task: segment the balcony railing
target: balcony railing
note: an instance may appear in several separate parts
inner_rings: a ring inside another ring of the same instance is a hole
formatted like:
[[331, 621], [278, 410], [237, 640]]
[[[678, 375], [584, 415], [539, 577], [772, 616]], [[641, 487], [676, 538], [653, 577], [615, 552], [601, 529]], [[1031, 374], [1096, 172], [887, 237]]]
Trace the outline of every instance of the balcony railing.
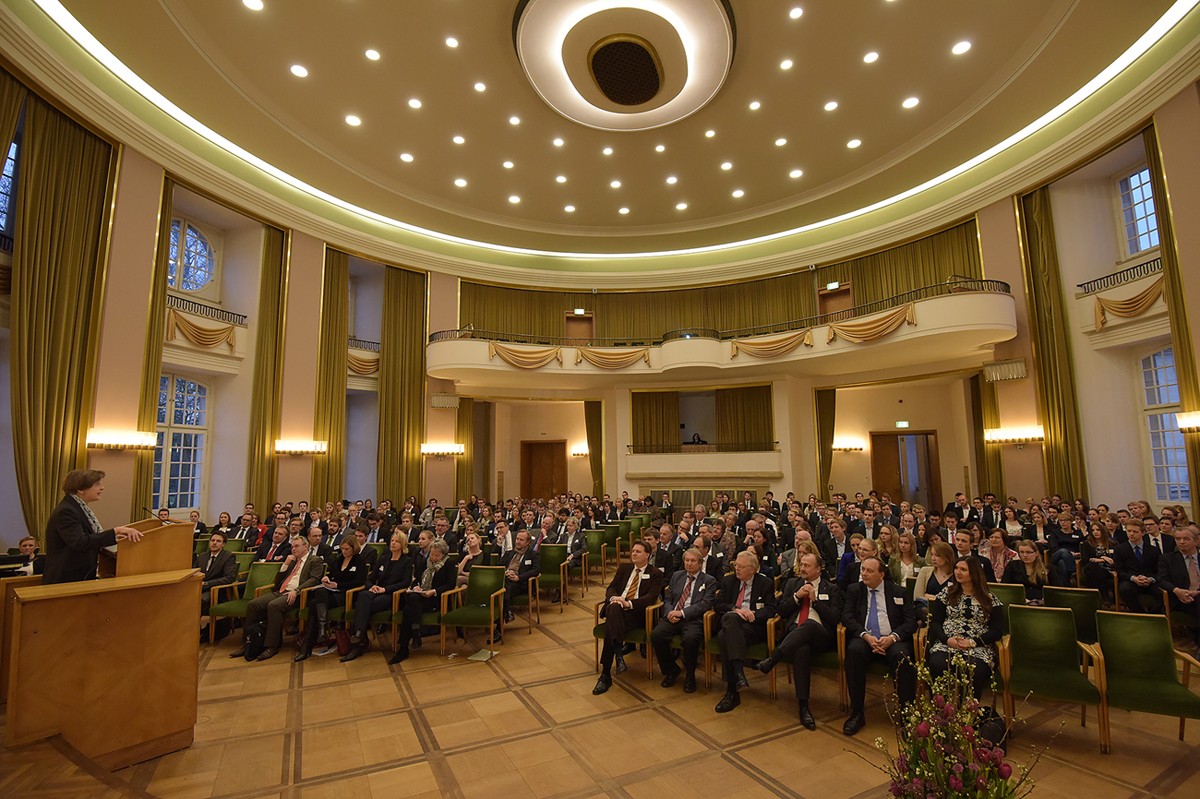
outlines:
[[1150, 260], [1096, 279], [1077, 284], [1077, 296], [1081, 297], [1091, 295], [1107, 289], [1127, 284], [1151, 275], [1161, 273], [1162, 269], [1161, 257]]
[[711, 328], [683, 328], [669, 331], [657, 337], [628, 337], [590, 338], [551, 336], [485, 330], [469, 327], [432, 332], [428, 339], [430, 343], [463, 339], [472, 339], [549, 346], [631, 347], [656, 346], [668, 341], [692, 338], [705, 338], [726, 340], [806, 329], [861, 316], [865, 316], [920, 300], [958, 293], [981, 292], [1011, 294], [1011, 286], [1007, 283], [995, 280], [958, 278], [912, 290], [899, 295], [836, 312], [812, 316], [773, 324], [726, 330]]
[[678, 444], [626, 444], [627, 450], [631, 454], [701, 453], [760, 452], [776, 451], [779, 441], [767, 442], [738, 442], [724, 443], [718, 442], [697, 444], [692, 442], [682, 442]]
[[246, 326], [248, 316], [231, 312], [220, 308], [168, 293], [166, 303], [168, 307], [190, 314], [237, 326]]
[[374, 352], [381, 352], [381, 343], [357, 338], [351, 335], [348, 339], [348, 344], [349, 348], [369, 351]]

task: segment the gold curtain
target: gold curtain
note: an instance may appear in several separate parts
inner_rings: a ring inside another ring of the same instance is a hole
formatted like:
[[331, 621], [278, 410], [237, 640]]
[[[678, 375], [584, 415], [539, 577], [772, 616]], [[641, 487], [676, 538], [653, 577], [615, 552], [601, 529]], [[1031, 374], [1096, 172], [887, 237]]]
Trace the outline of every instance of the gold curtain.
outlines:
[[355, 351], [347, 351], [347, 365], [349, 371], [361, 376], [367, 376], [378, 373], [380, 360], [378, 354], [373, 353], [369, 356], [364, 356]]
[[349, 301], [348, 254], [328, 247], [325, 252], [316, 379], [316, 390], [313, 438], [327, 443], [326, 453], [313, 456], [310, 498], [314, 506], [342, 499], [345, 494], [344, 488], [347, 426], [346, 413]]
[[[211, 349], [226, 344], [231, 352], [236, 349], [236, 334], [237, 326], [232, 324], [218, 324], [214, 327], [209, 327], [193, 321], [184, 313], [172, 308], [166, 308], [166, 341], [174, 341], [177, 332], [193, 344]], [[161, 342], [159, 360], [161, 364]]]
[[1123, 318], [1134, 318], [1143, 314], [1163, 295], [1165, 282], [1165, 278], [1161, 276], [1144, 290], [1133, 296], [1122, 300], [1109, 300], [1096, 296], [1094, 313], [1095, 319], [1095, 330], [1100, 331], [1106, 324], [1108, 313]]
[[903, 324], [916, 325], [915, 303], [909, 303], [883, 313], [844, 322], [832, 323], [828, 325], [827, 344], [839, 337], [854, 343], [863, 343], [879, 339], [893, 332]]
[[827, 502], [830, 498], [829, 484], [831, 475], [836, 414], [836, 389], [816, 389], [814, 393], [818, 455], [819, 489], [817, 493]]
[[10, 146], [14, 139], [27, 94], [27, 88], [4, 70], [0, 68], [0, 143], [3, 155], [7, 156]]
[[[152, 267], [149, 309], [142, 367], [137, 429], [144, 432], [154, 431], [156, 427], [164, 339], [162, 321], [166, 315], [168, 339], [173, 339], [175, 311], [166, 307], [174, 181], [168, 177], [164, 177], [161, 193], [155, 253]], [[134, 453], [134, 470], [129, 519], [139, 519], [146, 515], [143, 509], [151, 507], [152, 499], [154, 450], [141, 450]], [[185, 337], [192, 338], [184, 331]]]
[[274, 450], [274, 441], [279, 437], [283, 339], [286, 300], [288, 291], [290, 234], [276, 227], [264, 226], [260, 279], [253, 385], [250, 400], [249, 448], [246, 493], [247, 501], [254, 502], [257, 508], [269, 508], [275, 500], [277, 476], [277, 457]]
[[742, 352], [758, 358], [772, 358], [784, 355], [803, 345], [807, 347], [813, 347], [813, 340], [811, 328], [800, 331], [767, 338], [758, 338], [735, 340], [731, 342], [731, 360], [736, 358]]
[[[1174, 233], [1174, 219], [1155, 127], [1152, 125], [1143, 132], [1143, 137], [1157, 215], [1164, 286], [1164, 297], [1167, 307], [1182, 411], [1200, 411], [1200, 378], [1198, 378], [1187, 307], [1181, 279], [1181, 266]], [[1190, 491], [1193, 503], [1200, 494], [1200, 432], [1183, 432], [1187, 460]]]
[[757, 386], [745, 386], [717, 389], [715, 395], [717, 442], [722, 451], [769, 451], [774, 449], [774, 435], [772, 385]]
[[492, 341], [489, 345], [489, 359], [497, 357], [512, 366], [523, 369], [536, 369], [555, 361], [562, 365], [562, 347], [531, 347], [519, 345], [508, 345]]
[[422, 496], [423, 467], [420, 446], [424, 438], [426, 384], [425, 355], [426, 275], [388, 266], [385, 276], [379, 376], [379, 437], [377, 461], [377, 488], [379, 497], [395, 497], [399, 504], [405, 496]]
[[[115, 149], [32, 94], [27, 98], [16, 200], [11, 305], [11, 396], [13, 441], [16, 478], [26, 529], [41, 540], [45, 523], [61, 495], [60, 482], [69, 470], [86, 466], [86, 435], [92, 412], [106, 261], [105, 244], [112, 204], [111, 176], [115, 167]], [[15, 107], [12, 85], [5, 79], [0, 113], [10, 115]], [[10, 118], [0, 118], [0, 133], [14, 129]]]
[[456, 441], [464, 446], [464, 454], [456, 458], [456, 499], [468, 499], [474, 491], [474, 399], [460, 396], [456, 419]]
[[651, 365], [650, 347], [635, 348], [616, 351], [585, 347], [578, 347], [575, 364], [578, 364], [585, 360], [589, 363], [600, 368], [611, 369], [618, 369], [631, 366], [639, 361], [643, 361], [647, 367]]
[[1087, 480], [1076, 403], [1076, 388], [1058, 260], [1049, 189], [1044, 186], [1020, 198], [1019, 209], [1021, 224], [1024, 275], [1029, 310], [1028, 319], [1034, 354], [1039, 411], [1044, 430], [1043, 457], [1046, 475], [1046, 488], [1050, 493], [1075, 497], [1087, 496]]
[[984, 430], [1000, 428], [999, 409], [994, 385], [986, 380], [982, 374], [976, 374], [970, 378], [969, 384], [970, 390], [978, 490], [981, 495], [991, 490], [998, 496], [1004, 496], [1003, 464], [999, 445], [986, 443]]
[[637, 453], [676, 452], [680, 450], [679, 393], [674, 391], [660, 392], [648, 392], [636, 391], [631, 393], [631, 403], [633, 451]]
[[590, 468], [592, 480], [591, 496], [600, 497], [604, 492], [604, 451], [603, 428], [603, 406], [602, 401], [590, 400], [584, 402], [585, 426], [589, 455]]
[[[982, 270], [976, 221], [972, 219], [967, 222], [902, 245], [845, 262], [840, 271], [840, 279], [851, 281], [855, 305], [861, 305], [893, 297], [915, 289], [942, 283], [953, 276], [982, 278]], [[824, 270], [819, 270], [818, 285], [823, 286], [836, 277], [827, 277]]]

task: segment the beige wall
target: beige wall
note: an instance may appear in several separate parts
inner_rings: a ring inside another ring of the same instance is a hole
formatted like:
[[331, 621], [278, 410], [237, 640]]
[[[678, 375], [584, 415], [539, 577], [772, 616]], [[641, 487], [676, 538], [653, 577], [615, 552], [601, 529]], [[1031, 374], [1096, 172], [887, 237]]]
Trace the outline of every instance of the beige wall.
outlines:
[[[450, 275], [430, 273], [428, 277], [428, 319], [427, 332], [457, 327], [458, 307], [458, 278]], [[430, 396], [435, 393], [456, 394], [454, 381], [432, 379], [428, 380], [427, 394], [425, 398], [426, 416], [425, 441], [467, 443], [458, 437], [457, 424], [457, 411], [453, 409], [436, 409], [430, 406]], [[442, 504], [450, 505], [456, 498], [456, 463], [453, 457], [440, 458], [431, 457], [425, 459], [424, 498], [437, 497]]]
[[565, 401], [524, 402], [495, 401], [495, 422], [493, 428], [493, 458], [491, 468], [491, 479], [494, 485], [497, 470], [504, 472], [504, 496], [512, 496], [520, 493], [521, 479], [521, 441], [566, 441], [567, 473], [568, 490], [573, 493], [590, 494], [592, 485], [589, 459], [585, 457], [571, 457], [570, 452], [574, 446], [586, 446], [586, 434], [583, 402]]

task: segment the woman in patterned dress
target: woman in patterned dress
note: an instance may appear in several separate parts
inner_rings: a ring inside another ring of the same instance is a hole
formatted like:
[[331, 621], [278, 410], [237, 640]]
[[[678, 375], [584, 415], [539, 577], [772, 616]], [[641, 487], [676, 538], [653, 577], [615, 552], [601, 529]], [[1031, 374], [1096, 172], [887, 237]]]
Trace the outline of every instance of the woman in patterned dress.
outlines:
[[929, 639], [931, 643], [926, 659], [932, 675], [936, 678], [949, 668], [952, 660], [965, 662], [973, 667], [972, 679], [974, 698], [979, 699], [990, 684], [995, 662], [994, 646], [1003, 636], [1006, 625], [1006, 615], [1000, 602], [988, 589], [979, 561], [968, 557], [957, 559], [954, 570], [955, 581], [946, 586], [931, 605]]

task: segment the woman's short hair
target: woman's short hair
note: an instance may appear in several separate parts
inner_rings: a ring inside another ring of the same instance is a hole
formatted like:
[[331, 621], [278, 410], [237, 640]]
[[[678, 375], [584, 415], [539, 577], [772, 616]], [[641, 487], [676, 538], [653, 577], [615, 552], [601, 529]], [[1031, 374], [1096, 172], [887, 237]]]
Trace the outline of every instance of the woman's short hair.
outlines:
[[438, 538], [434, 539], [430, 547], [432, 549], [440, 551], [444, 556], [448, 554], [449, 550], [449, 546], [444, 539]]
[[350, 545], [353, 551], [353, 554], [358, 554], [361, 550], [361, 545], [357, 537], [358, 536], [347, 536], [342, 538], [341, 544], [346, 544]]
[[391, 539], [399, 539], [399, 540], [403, 548], [407, 550], [409, 543], [408, 535], [402, 531], [398, 530], [392, 533]]
[[64, 479], [63, 486], [64, 493], [73, 494], [79, 491], [89, 489], [102, 480], [105, 476], [105, 472], [97, 470], [87, 469], [76, 469], [69, 472]]

